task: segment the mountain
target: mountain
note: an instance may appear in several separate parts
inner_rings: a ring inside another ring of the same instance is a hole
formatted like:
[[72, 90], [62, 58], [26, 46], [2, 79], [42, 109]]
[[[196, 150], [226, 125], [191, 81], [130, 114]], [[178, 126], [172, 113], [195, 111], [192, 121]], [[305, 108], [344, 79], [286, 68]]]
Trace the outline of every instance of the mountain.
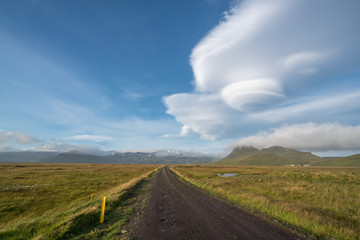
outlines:
[[214, 162], [215, 164], [236, 165], [262, 165], [273, 166], [296, 165], [312, 165], [324, 161], [323, 159], [309, 152], [304, 152], [298, 151], [293, 149], [276, 146], [271, 147], [260, 150], [250, 146], [242, 146], [234, 149], [230, 154], [220, 161]]
[[105, 155], [101, 156], [87, 154], [76, 152], [54, 153], [56, 152], [0, 152], [0, 162], [11, 162], [34, 163], [92, 163], [115, 164], [192, 164], [199, 164], [216, 160], [213, 157], [203, 154], [188, 152], [190, 153], [173, 150], [169, 151], [165, 150], [155, 152], [109, 152]]
[[225, 161], [230, 161], [234, 159], [243, 159], [247, 157], [255, 155], [260, 153], [260, 150], [257, 149], [251, 146], [242, 146], [236, 148], [227, 156], [222, 160]]

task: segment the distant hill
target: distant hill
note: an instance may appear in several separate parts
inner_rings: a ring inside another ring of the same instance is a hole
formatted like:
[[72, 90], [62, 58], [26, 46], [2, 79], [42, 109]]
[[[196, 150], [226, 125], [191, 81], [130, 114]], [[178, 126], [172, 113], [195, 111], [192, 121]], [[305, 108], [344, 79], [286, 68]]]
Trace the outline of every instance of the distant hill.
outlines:
[[54, 152], [37, 152], [27, 151], [24, 151], [20, 152], [0, 152], [0, 162], [39, 162], [51, 158], [55, 156], [60, 153]]
[[341, 157], [326, 159], [325, 158], [323, 162], [320, 162], [313, 165], [317, 166], [329, 166], [354, 167], [360, 167], [360, 154], [356, 154], [346, 157]]
[[172, 151], [167, 154], [167, 151], [161, 150], [162, 151], [147, 153], [149, 152], [109, 152], [103, 156], [91, 155], [74, 152], [59, 153], [53, 152], [0, 152], [0, 162], [11, 162], [34, 163], [92, 163], [115, 164], [187, 164], [199, 164], [216, 160], [213, 157], [194, 153], [189, 153], [178, 151], [179, 152]]
[[312, 165], [318, 163], [325, 161], [323, 159], [309, 152], [304, 152], [298, 151], [293, 149], [276, 146], [271, 147], [260, 150], [250, 146], [242, 146], [234, 149], [230, 154], [220, 161], [213, 162], [216, 164], [235, 165], [262, 165], [273, 166], [296, 165]]
[[39, 161], [39, 162], [44, 163], [103, 163], [102, 157], [100, 156], [83, 154], [75, 153], [60, 153], [50, 158]]

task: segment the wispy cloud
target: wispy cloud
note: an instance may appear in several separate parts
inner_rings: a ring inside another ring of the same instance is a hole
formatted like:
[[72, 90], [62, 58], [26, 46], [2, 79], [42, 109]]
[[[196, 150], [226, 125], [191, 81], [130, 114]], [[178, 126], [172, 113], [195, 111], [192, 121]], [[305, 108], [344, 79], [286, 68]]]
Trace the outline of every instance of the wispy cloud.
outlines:
[[125, 89], [123, 93], [124, 97], [131, 101], [137, 101], [141, 99], [142, 97], [143, 99], [143, 95], [135, 91], [129, 89]]
[[0, 144], [3, 144], [13, 142], [27, 145], [30, 144], [38, 142], [39, 140], [31, 136], [29, 136], [19, 132], [10, 132], [2, 130], [0, 130]]
[[88, 141], [99, 142], [103, 142], [112, 140], [112, 138], [108, 136], [100, 135], [88, 135], [84, 134], [86, 135], [77, 135], [65, 138], [63, 139], [74, 140], [79, 140], [84, 141], [82, 140]]
[[2, 54], [0, 58], [0, 77], [2, 85], [0, 92], [0, 108], [6, 110], [17, 110], [8, 112], [11, 114], [5, 114], [5, 120], [11, 121], [10, 117], [17, 117], [21, 114], [25, 114], [34, 125], [38, 124], [43, 126], [45, 124], [54, 126], [55, 124], [65, 125], [74, 121], [75, 125], [79, 122], [85, 122], [89, 119], [93, 119], [95, 115], [100, 115], [99, 112], [107, 110], [110, 111], [114, 105], [108, 95], [101, 91], [98, 87], [95, 81], [90, 81], [77, 70], [69, 66], [69, 62], [64, 62], [63, 58], [56, 55], [51, 51], [42, 52], [37, 49], [30, 43], [24, 41], [0, 29], [0, 50]]
[[296, 68], [305, 66], [310, 65], [310, 66], [316, 64], [325, 60], [329, 57], [330, 57], [330, 54], [326, 52], [300, 52], [298, 53], [292, 54], [286, 57], [284, 60], [285, 67], [292, 69], [292, 68]]
[[9, 132], [11, 131], [0, 130], [0, 151], [14, 151], [25, 148], [31, 148], [34, 144], [38, 144], [40, 141], [36, 138], [32, 136], [19, 132]]
[[32, 148], [32, 150], [36, 151], [40, 151], [61, 152], [73, 152], [83, 154], [96, 155], [100, 156], [106, 154], [106, 152], [97, 146], [91, 146], [83, 144], [69, 144], [63, 143], [47, 142], [41, 144], [34, 148]]
[[343, 91], [339, 92], [333, 91], [329, 93], [317, 96], [313, 96], [310, 98], [297, 99], [297, 101], [290, 104], [260, 112], [249, 114], [249, 117], [255, 120], [261, 120], [264, 122], [270, 122], [275, 123], [283, 121], [290, 122], [306, 121], [305, 122], [311, 121], [325, 122], [330, 120], [335, 120], [354, 123], [358, 123], [358, 119], [354, 116], [360, 112], [360, 88], [347, 92]]
[[104, 127], [111, 131], [112, 131], [113, 135], [122, 136], [130, 136], [134, 137], [143, 136], [150, 136], [148, 137], [161, 136], [170, 131], [174, 131], [179, 125], [177, 122], [169, 118], [154, 120], [149, 120], [143, 119], [136, 117], [129, 117], [120, 121], [109, 121], [104, 123]]

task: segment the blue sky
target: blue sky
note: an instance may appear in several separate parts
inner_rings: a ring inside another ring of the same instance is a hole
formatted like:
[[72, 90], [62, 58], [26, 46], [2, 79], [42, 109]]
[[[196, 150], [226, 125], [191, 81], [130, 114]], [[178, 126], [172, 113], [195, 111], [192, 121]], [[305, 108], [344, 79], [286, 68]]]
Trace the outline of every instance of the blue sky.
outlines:
[[219, 152], [238, 145], [253, 145], [260, 148], [278, 145], [315, 152], [322, 155], [337, 155], [360, 152], [360, 33], [357, 25], [360, 20], [360, 2], [353, 0], [342, 1], [278, 0], [229, 1], [225, 0], [119, 1], [9, 1], [0, 1], [0, 150], [38, 150], [65, 151], [77, 149], [84, 151], [161, 149], [167, 148], [207, 152]]

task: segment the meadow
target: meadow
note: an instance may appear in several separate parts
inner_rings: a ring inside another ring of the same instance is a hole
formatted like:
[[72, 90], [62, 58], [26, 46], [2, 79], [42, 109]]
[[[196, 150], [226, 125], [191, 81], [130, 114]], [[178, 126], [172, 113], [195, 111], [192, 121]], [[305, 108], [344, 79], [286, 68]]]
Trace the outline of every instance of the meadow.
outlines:
[[[79, 239], [96, 239], [100, 237], [104, 239], [118, 239], [121, 228], [131, 216], [132, 206], [135, 200], [134, 189], [160, 165], [116, 165], [94, 164], [0, 164], [0, 239], [62, 239], [66, 238]], [[99, 225], [100, 211], [100, 204], [102, 196], [107, 196], [104, 224]], [[90, 196], [94, 194], [94, 199], [90, 203]]]
[[[299, 232], [305, 232], [310, 237], [328, 239], [360, 239], [360, 168], [308, 167], [266, 167], [232, 166], [190, 165], [177, 165], [170, 169], [186, 181], [203, 190], [220, 198], [225, 199], [238, 206], [261, 216], [278, 222]], [[217, 173], [236, 173], [236, 176], [228, 177], [219, 177]]]

